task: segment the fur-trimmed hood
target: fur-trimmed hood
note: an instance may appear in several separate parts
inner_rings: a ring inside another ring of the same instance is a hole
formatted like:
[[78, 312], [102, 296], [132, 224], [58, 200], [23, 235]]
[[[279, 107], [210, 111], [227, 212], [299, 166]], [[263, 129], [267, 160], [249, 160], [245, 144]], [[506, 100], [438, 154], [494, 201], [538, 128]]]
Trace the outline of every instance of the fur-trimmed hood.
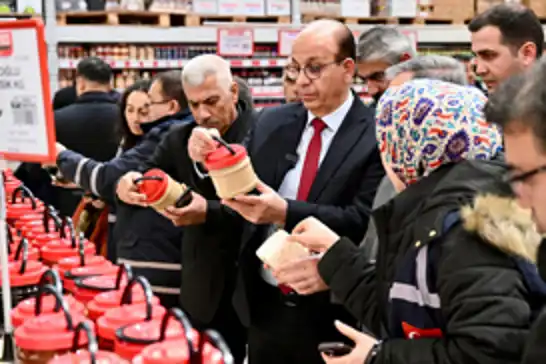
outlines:
[[538, 232], [535, 224], [532, 219], [531, 211], [521, 208], [514, 199], [492, 195], [483, 195], [477, 197], [474, 201], [473, 205], [466, 206], [461, 209], [461, 214], [464, 226], [467, 231], [478, 234], [485, 241], [505, 252], [509, 254], [518, 256], [527, 260], [530, 262], [535, 263], [537, 259], [537, 253], [542, 237]]

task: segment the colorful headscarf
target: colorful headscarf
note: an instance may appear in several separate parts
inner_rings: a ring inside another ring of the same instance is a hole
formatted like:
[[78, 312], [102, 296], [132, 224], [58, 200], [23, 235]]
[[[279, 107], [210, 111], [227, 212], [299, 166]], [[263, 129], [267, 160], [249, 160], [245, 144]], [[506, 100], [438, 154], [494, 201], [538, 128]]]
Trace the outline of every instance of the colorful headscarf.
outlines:
[[408, 82], [400, 86], [388, 89], [382, 97], [378, 105], [376, 119], [376, 134], [381, 154], [404, 184], [409, 185], [428, 175], [442, 165], [463, 160], [477, 159], [490, 160], [502, 149], [502, 135], [498, 127], [486, 122], [483, 111], [487, 98], [477, 89], [436, 80], [420, 79]]

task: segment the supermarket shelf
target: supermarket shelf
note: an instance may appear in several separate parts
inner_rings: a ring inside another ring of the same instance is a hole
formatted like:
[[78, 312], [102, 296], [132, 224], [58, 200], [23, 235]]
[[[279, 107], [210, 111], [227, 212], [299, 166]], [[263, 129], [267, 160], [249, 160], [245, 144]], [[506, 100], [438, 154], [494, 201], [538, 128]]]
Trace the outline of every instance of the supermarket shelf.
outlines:
[[[275, 99], [280, 98], [280, 99], [284, 98], [282, 86], [261, 86], [257, 87], [250, 87], [251, 91], [254, 98], [263, 99]], [[365, 87], [361, 85], [353, 85], [353, 90], [358, 93], [362, 93], [365, 92]]]
[[[190, 60], [110, 60], [105, 59], [113, 69], [165, 69], [182, 68]], [[286, 64], [286, 59], [247, 59], [243, 60], [230, 60], [231, 67], [238, 68], [252, 68], [257, 67], [268, 68], [281, 67]], [[79, 61], [80, 60], [64, 59], [59, 59], [59, 69], [75, 69]]]
[[[195, 44], [215, 43], [217, 38], [217, 27], [210, 26], [192, 27], [175, 27], [167, 28], [140, 26], [103, 26], [97, 25], [87, 26], [60, 26], [56, 27], [58, 43], [73, 43], [77, 44], [90, 43], [173, 43]], [[470, 34], [465, 26], [443, 25], [415, 25], [411, 26], [399, 26], [402, 29], [416, 32], [419, 43], [434, 44], [445, 44], [468, 43], [470, 39]], [[255, 30], [254, 35], [255, 43], [278, 43], [278, 29], [298, 29], [288, 25], [284, 26], [274, 25], [275, 26], [230, 23], [229, 25], [222, 25], [222, 27], [251, 27]], [[368, 29], [372, 26], [355, 25], [350, 28], [360, 32]]]

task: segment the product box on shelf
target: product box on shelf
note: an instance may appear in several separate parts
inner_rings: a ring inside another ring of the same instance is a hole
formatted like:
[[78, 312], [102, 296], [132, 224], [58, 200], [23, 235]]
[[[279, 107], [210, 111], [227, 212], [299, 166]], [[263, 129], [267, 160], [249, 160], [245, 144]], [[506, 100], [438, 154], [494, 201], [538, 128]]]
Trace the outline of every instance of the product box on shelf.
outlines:
[[326, 0], [322, 1], [312, 0], [302, 0], [300, 3], [300, 12], [304, 15], [330, 16], [340, 16], [341, 12], [341, 0]]
[[534, 11], [538, 17], [542, 18], [546, 18], [546, 0], [524, 0], [523, 3]]
[[453, 23], [464, 24], [465, 21], [473, 18], [475, 14], [475, 0], [420, 0], [419, 9], [420, 7], [420, 17], [436, 19], [449, 19], [453, 20]]
[[291, 14], [291, 1], [289, 0], [265, 0], [266, 4], [266, 14], [269, 16], [290, 16]]
[[371, 16], [371, 0], [341, 0], [341, 17], [348, 17], [367, 18]]

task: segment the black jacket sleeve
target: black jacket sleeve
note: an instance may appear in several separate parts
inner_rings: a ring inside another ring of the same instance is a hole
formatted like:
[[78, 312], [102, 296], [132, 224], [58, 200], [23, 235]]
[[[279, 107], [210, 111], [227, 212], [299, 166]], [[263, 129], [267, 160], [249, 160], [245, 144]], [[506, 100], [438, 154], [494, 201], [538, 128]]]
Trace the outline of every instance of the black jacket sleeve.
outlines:
[[376, 274], [375, 266], [372, 262], [372, 257], [361, 253], [363, 251], [347, 238], [341, 238], [338, 242], [331, 247], [324, 255], [320, 261], [318, 266], [319, 272], [322, 278], [329, 287], [337, 303], [341, 304], [357, 319], [377, 336], [381, 335], [381, 317], [378, 311], [378, 299], [376, 293]]
[[351, 203], [345, 207], [329, 205], [309, 203], [304, 201], [288, 200], [288, 206], [285, 227], [286, 231], [291, 231], [296, 225], [304, 219], [310, 216], [314, 216], [340, 235], [349, 237], [352, 241], [359, 242], [362, 240], [370, 213], [376, 191], [380, 181], [383, 177], [385, 173], [383, 168], [378, 150], [374, 149], [370, 155], [369, 161], [366, 165], [367, 169], [363, 175], [366, 176], [362, 181]]
[[532, 313], [527, 298], [529, 292], [520, 273], [512, 259], [506, 254], [462, 230], [461, 226], [446, 234], [446, 241], [442, 242], [442, 248], [437, 275], [437, 286], [445, 322], [444, 335], [442, 339], [393, 340], [385, 342], [383, 348], [376, 361], [381, 364], [403, 364], [417, 362], [421, 364], [508, 364], [520, 363], [522, 353], [529, 331], [529, 326], [532, 321]]
[[179, 126], [173, 126], [160, 142], [159, 140], [154, 147], [138, 166], [137, 170], [143, 173], [153, 168], [159, 168], [169, 175], [173, 174], [175, 159], [176, 161], [175, 154], [176, 148], [171, 147], [181, 143], [179, 139]]
[[133, 148], [123, 153], [122, 155], [107, 162], [98, 162], [87, 158], [75, 152], [68, 150], [64, 151], [58, 156], [57, 163], [59, 169], [66, 178], [76, 183], [85, 189], [100, 197], [104, 200], [111, 203], [115, 202], [115, 186], [118, 180], [126, 173], [137, 169], [141, 163], [149, 157], [153, 152], [160, 139], [160, 136], [150, 132], [150, 136]]

